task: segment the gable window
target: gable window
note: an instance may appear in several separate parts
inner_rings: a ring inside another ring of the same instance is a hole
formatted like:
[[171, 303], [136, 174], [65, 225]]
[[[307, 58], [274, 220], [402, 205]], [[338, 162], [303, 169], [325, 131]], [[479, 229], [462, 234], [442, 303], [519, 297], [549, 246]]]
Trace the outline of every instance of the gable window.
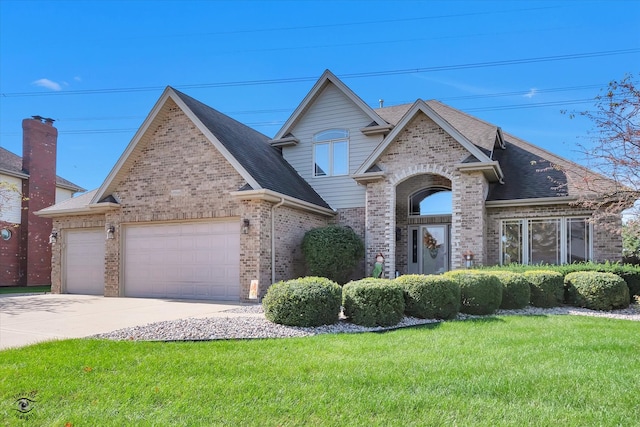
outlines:
[[501, 264], [517, 263], [526, 264], [562, 264], [586, 261], [590, 260], [592, 255], [591, 228], [587, 219], [582, 217], [574, 218], [561, 218], [529, 219], [507, 220], [501, 222]]
[[315, 134], [313, 138], [313, 176], [318, 177], [344, 175], [348, 175], [348, 154], [349, 150], [348, 146], [349, 134], [348, 130], [340, 129], [332, 129]]
[[429, 188], [423, 189], [412, 194], [409, 199], [409, 215], [414, 216], [437, 215], [447, 215], [452, 213], [452, 194], [450, 189], [442, 187], [433, 187]]

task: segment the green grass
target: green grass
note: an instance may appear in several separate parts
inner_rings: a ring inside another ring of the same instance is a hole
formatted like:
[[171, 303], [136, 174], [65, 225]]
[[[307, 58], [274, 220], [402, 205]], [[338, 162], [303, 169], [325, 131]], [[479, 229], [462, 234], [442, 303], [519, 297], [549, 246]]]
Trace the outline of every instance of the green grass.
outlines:
[[16, 286], [0, 287], [0, 294], [26, 293], [34, 293], [51, 292], [51, 285], [43, 285], [41, 286]]
[[[573, 316], [513, 317], [451, 322], [384, 333], [326, 335], [306, 338], [186, 343], [115, 342], [94, 340], [66, 340], [0, 352], [0, 418], [6, 425], [99, 426], [152, 425], [230, 425], [282, 426], [299, 425], [343, 426], [559, 426], [637, 426], [640, 390], [640, 322]], [[33, 409], [23, 421], [14, 409], [16, 399], [31, 392], [34, 397]]]

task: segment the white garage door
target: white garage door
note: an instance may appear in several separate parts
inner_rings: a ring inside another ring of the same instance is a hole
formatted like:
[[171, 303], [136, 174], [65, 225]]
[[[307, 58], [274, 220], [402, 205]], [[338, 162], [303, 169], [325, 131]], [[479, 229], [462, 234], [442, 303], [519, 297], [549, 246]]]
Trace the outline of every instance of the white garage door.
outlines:
[[183, 223], [157, 225], [127, 226], [125, 230], [124, 263], [124, 292], [126, 296], [141, 297], [195, 299], [239, 300], [240, 220], [234, 219], [230, 221]]
[[104, 230], [100, 229], [94, 229], [90, 230], [70, 230], [65, 232], [65, 239], [66, 241], [64, 263], [65, 263], [65, 291], [68, 293], [99, 295], [104, 295], [104, 275], [105, 253], [105, 237]]

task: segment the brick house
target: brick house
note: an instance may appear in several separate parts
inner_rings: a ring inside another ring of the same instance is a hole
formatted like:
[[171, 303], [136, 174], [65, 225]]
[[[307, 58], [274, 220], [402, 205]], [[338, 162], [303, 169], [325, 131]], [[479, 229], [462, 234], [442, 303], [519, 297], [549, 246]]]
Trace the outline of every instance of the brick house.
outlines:
[[53, 125], [53, 120], [36, 117], [23, 120], [23, 153], [22, 157], [0, 147], [0, 180], [3, 190], [0, 212], [0, 286], [33, 285], [49, 285], [51, 281], [51, 248], [49, 244], [49, 238], [52, 228], [52, 220], [36, 216], [34, 212], [72, 197], [74, 193], [86, 190], [69, 181], [56, 175], [57, 130]]
[[474, 264], [527, 263], [562, 263], [587, 260], [620, 260], [621, 238], [588, 221], [591, 212], [570, 205], [585, 192], [576, 184], [590, 171], [507, 133], [495, 126], [433, 100], [372, 109], [329, 71], [325, 72], [272, 140], [171, 87], [166, 89], [100, 189], [40, 211], [39, 215], [52, 218], [60, 240], [52, 249], [53, 289], [58, 292], [77, 292], [121, 296], [172, 297], [247, 300], [251, 283], [257, 281], [261, 297], [272, 282], [304, 274], [300, 243], [306, 230], [331, 223], [351, 226], [364, 240], [367, 253], [357, 276], [368, 275], [378, 252], [385, 254], [385, 277], [409, 273], [431, 274]]

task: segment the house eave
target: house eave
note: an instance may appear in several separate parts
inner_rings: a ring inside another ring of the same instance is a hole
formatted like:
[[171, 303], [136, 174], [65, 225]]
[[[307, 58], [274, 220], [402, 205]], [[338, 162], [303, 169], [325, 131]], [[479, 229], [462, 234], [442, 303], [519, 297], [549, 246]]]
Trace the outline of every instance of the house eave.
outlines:
[[284, 202], [283, 205], [323, 215], [329, 217], [335, 216], [336, 212], [331, 209], [318, 206], [312, 203], [308, 202], [267, 189], [256, 189], [258, 190], [235, 191], [229, 193], [230, 195], [238, 200], [261, 200], [274, 203]]
[[34, 212], [35, 215], [45, 218], [54, 218], [68, 216], [88, 215], [104, 213], [118, 209], [121, 205], [114, 203], [109, 202], [105, 203], [101, 203], [88, 205], [82, 207], [65, 209], [59, 209], [47, 211], [46, 209]]
[[294, 146], [298, 145], [300, 142], [299, 138], [293, 137], [285, 137], [287, 138], [273, 139], [269, 140], [270, 145], [274, 147], [281, 147]]
[[520, 199], [500, 200], [486, 201], [484, 205], [488, 208], [510, 207], [523, 206], [541, 206], [546, 205], [569, 204], [577, 201], [577, 197], [567, 196], [557, 196], [555, 197], [534, 198]]
[[491, 162], [463, 163], [455, 165], [456, 169], [463, 172], [482, 171], [487, 179], [491, 182], [498, 182], [502, 184], [504, 183], [503, 179], [504, 175], [498, 162], [496, 160]]
[[359, 129], [363, 134], [367, 136], [383, 134], [383, 135], [388, 133], [389, 132], [393, 129], [393, 125], [389, 124], [389, 125], [368, 126]]
[[24, 173], [6, 169], [2, 168], [0, 168], [0, 174], [4, 174], [5, 175], [23, 179], [29, 178], [29, 174]]
[[382, 179], [385, 177], [385, 173], [381, 171], [379, 172], [374, 172], [359, 174], [351, 175], [351, 179], [352, 178], [359, 184], [363, 184], [363, 185], [369, 182], [374, 182]]

